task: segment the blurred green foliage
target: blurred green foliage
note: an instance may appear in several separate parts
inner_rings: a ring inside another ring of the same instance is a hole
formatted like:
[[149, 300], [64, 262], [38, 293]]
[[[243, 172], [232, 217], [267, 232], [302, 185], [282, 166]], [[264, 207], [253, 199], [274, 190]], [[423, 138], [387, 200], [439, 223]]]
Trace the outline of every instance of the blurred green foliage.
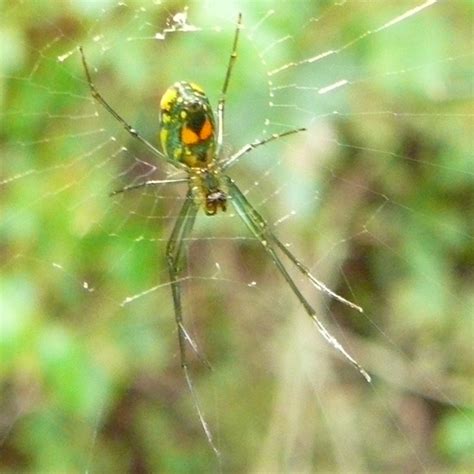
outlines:
[[[368, 386], [322, 342], [273, 268], [234, 217], [201, 218], [191, 247], [185, 299], [186, 323], [214, 370], [193, 363], [193, 376], [210, 426], [222, 451], [223, 472], [472, 472], [473, 462], [472, 368], [474, 235], [472, 93], [473, 11], [469, 1], [440, 2], [390, 27], [381, 26], [424, 2], [248, 1], [189, 3], [188, 18], [197, 31], [167, 33], [165, 40], [158, 39], [176, 12], [185, 11], [183, 2], [127, 2], [75, 0], [67, 3], [35, 0], [31, 2], [5, 2], [0, 30], [1, 177], [0, 422], [0, 471], [5, 472], [203, 472], [218, 470], [179, 369], [176, 337], [163, 250], [184, 190], [162, 190], [110, 198], [109, 192], [143, 176], [164, 176], [168, 168], [150, 157], [90, 98], [76, 47], [83, 44], [97, 86], [114, 106], [151, 141], [157, 134], [157, 100], [174, 80], [192, 80], [204, 86], [215, 105], [224, 78], [237, 12], [242, 10], [245, 26], [229, 94], [226, 121], [226, 150], [233, 150], [263, 134], [306, 125], [310, 131], [256, 151], [232, 172], [286, 243], [330, 287], [363, 305], [365, 318], [319, 296], [297, 279], [347, 347], [375, 377]], [[349, 83], [333, 93], [318, 94], [318, 89], [345, 78]], [[306, 61], [326, 51], [336, 51], [323, 60]], [[268, 74], [291, 61], [298, 64], [279, 73]]]

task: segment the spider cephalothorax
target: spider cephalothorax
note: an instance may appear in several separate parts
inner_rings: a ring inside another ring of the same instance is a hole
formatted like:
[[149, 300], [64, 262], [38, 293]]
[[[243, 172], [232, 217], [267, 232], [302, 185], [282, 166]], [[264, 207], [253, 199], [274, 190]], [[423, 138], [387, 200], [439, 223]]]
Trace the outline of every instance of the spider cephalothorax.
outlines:
[[206, 215], [215, 215], [218, 210], [226, 211], [227, 202], [228, 196], [226, 187], [222, 179], [222, 175], [219, 169], [211, 165], [207, 168], [199, 168], [193, 169], [190, 173], [190, 186], [193, 199], [197, 206], [202, 207]]

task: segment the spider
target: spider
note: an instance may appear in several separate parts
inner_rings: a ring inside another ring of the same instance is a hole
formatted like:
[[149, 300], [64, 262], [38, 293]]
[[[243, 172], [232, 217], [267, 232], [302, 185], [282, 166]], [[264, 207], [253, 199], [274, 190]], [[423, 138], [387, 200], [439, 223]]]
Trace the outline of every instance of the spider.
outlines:
[[251, 151], [270, 142], [305, 130], [304, 128], [292, 129], [245, 145], [229, 157], [222, 156], [226, 96], [231, 76], [237, 57], [237, 49], [240, 31], [242, 27], [242, 15], [238, 14], [232, 48], [217, 108], [217, 121], [205, 92], [196, 84], [189, 82], [176, 82], [165, 91], [160, 101], [160, 140], [163, 151], [159, 150], [123, 119], [104, 98], [94, 85], [82, 47], [79, 48], [86, 78], [92, 97], [116, 119], [132, 137], [140, 142], [156, 157], [167, 162], [184, 173], [183, 177], [161, 180], [148, 180], [113, 191], [112, 195], [147, 186], [187, 183], [188, 188], [186, 196], [167, 244], [166, 257], [169, 272], [180, 353], [181, 366], [202, 426], [213, 450], [218, 453], [198, 402], [189, 372], [186, 351], [187, 343], [199, 355], [197, 347], [184, 327], [181, 300], [181, 287], [179, 278], [184, 266], [186, 242], [192, 231], [198, 210], [202, 209], [207, 216], [212, 216], [219, 212], [225, 212], [229, 203], [253, 235], [260, 243], [326, 341], [336, 349], [370, 382], [370, 376], [325, 327], [288, 272], [279, 254], [283, 254], [318, 290], [362, 313], [362, 308], [335, 293], [312, 275], [307, 267], [291, 253], [272, 231], [265, 220], [249, 202], [237, 185], [225, 172]]

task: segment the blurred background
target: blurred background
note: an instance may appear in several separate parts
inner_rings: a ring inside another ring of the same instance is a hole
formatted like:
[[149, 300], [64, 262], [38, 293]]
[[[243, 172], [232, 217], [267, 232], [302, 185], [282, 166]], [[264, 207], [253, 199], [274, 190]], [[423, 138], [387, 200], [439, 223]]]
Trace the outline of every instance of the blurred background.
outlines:
[[[470, 1], [244, 1], [214, 2], [78, 0], [59, 2], [3, 2], [0, 40], [1, 159], [0, 472], [456, 472], [474, 470], [473, 399], [473, 138], [472, 99], [473, 9]], [[207, 369], [190, 350], [192, 379], [221, 457], [218, 461], [206, 440], [181, 371], [168, 275], [164, 258], [165, 245], [187, 189], [182, 187], [145, 189], [109, 197], [110, 192], [131, 183], [177, 175], [127, 134], [90, 96], [77, 49], [82, 44], [96, 85], [113, 107], [153, 143], [157, 134], [159, 98], [175, 80], [191, 80], [204, 87], [215, 105], [224, 79], [238, 12], [242, 12], [244, 22], [226, 108], [225, 153], [231, 153], [246, 143], [293, 127], [308, 127], [307, 132], [287, 137], [252, 152], [229, 172], [284, 243], [329, 287], [365, 308], [363, 315], [318, 293], [299, 273], [291, 273], [330, 330], [374, 378], [369, 384], [321, 338], [290, 289], [232, 211], [211, 218], [200, 214], [189, 245], [188, 266], [183, 277], [184, 323], [213, 369]]]

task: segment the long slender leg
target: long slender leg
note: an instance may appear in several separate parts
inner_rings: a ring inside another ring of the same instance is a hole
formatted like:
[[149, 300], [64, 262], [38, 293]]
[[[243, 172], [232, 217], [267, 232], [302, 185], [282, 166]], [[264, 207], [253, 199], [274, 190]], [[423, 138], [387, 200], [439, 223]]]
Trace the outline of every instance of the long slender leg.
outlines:
[[161, 159], [163, 159], [170, 163], [174, 166], [183, 169], [187, 169], [186, 165], [171, 159], [166, 156], [147, 140], [138, 133], [139, 132], [124, 120], [103, 97], [98, 91], [93, 83], [89, 69], [82, 46], [79, 46], [79, 51], [81, 55], [83, 66], [91, 94], [95, 100], [99, 103], [119, 122], [120, 122], [125, 129], [131, 136], [139, 141], [144, 145], [156, 156]]
[[336, 293], [326, 286], [323, 282], [316, 278], [304, 264], [290, 252], [286, 246], [278, 238], [275, 234], [268, 229], [268, 226], [262, 217], [260, 217], [265, 223], [267, 234], [271, 236], [271, 239], [285, 255], [297, 268], [304, 276], [308, 278], [315, 288], [331, 297], [332, 298], [362, 313], [364, 312], [362, 307], [348, 300]]
[[187, 384], [193, 399], [193, 403], [198, 414], [203, 430], [212, 449], [218, 458], [220, 458], [220, 453], [214, 443], [212, 434], [206, 421], [191, 379], [189, 372], [186, 354], [186, 342], [190, 343], [193, 349], [197, 352], [197, 348], [183, 325], [181, 297], [181, 288], [179, 277], [182, 270], [185, 259], [184, 253], [186, 246], [185, 241], [190, 234], [192, 230], [198, 208], [194, 202], [190, 192], [188, 192], [168, 242], [166, 253], [171, 285], [175, 316], [177, 326], [181, 365], [185, 378]]
[[[236, 185], [229, 177], [225, 177], [232, 203], [237, 213], [253, 234], [261, 243], [288, 284], [315, 324], [321, 335], [325, 338], [327, 342], [344, 355], [347, 360], [356, 368], [367, 381], [371, 382], [371, 377], [365, 370], [344, 348], [338, 341], [326, 328], [319, 319], [315, 311], [298, 288], [275, 251], [274, 245], [279, 246], [279, 242], [269, 229], [267, 223], [263, 218], [251, 205]], [[292, 256], [291, 261], [299, 268], [297, 264], [298, 260]], [[287, 249], [284, 253], [288, 256], [290, 253]]]
[[231, 156], [220, 161], [221, 170], [225, 170], [232, 166], [244, 155], [248, 153], [258, 147], [266, 144], [277, 139], [299, 132], [306, 131], [306, 128], [296, 128], [298, 129], [293, 129], [277, 134], [273, 134], [269, 137], [265, 139], [261, 140], [256, 140], [255, 142], [244, 145], [244, 146]]
[[231, 75], [237, 56], [237, 48], [240, 31], [242, 24], [242, 14], [239, 12], [232, 49], [221, 94], [219, 100], [217, 110], [218, 129], [217, 140], [217, 147], [216, 156], [220, 156], [219, 155], [223, 142], [224, 120], [225, 103], [228, 87]]
[[313, 285], [320, 291], [328, 295], [332, 298], [339, 301], [344, 304], [362, 313], [363, 313], [363, 308], [360, 306], [344, 298], [333, 291], [329, 288], [321, 281], [311, 274], [310, 270], [288, 250], [288, 248], [271, 232], [272, 239], [280, 249], [287, 257], [298, 269], [301, 273], [307, 277]]
[[150, 180], [131, 185], [128, 185], [120, 189], [114, 191], [109, 194], [112, 196], [132, 190], [137, 189], [142, 187], [158, 185], [184, 183], [189, 182], [189, 178], [176, 178], [178, 179], [155, 180]]

